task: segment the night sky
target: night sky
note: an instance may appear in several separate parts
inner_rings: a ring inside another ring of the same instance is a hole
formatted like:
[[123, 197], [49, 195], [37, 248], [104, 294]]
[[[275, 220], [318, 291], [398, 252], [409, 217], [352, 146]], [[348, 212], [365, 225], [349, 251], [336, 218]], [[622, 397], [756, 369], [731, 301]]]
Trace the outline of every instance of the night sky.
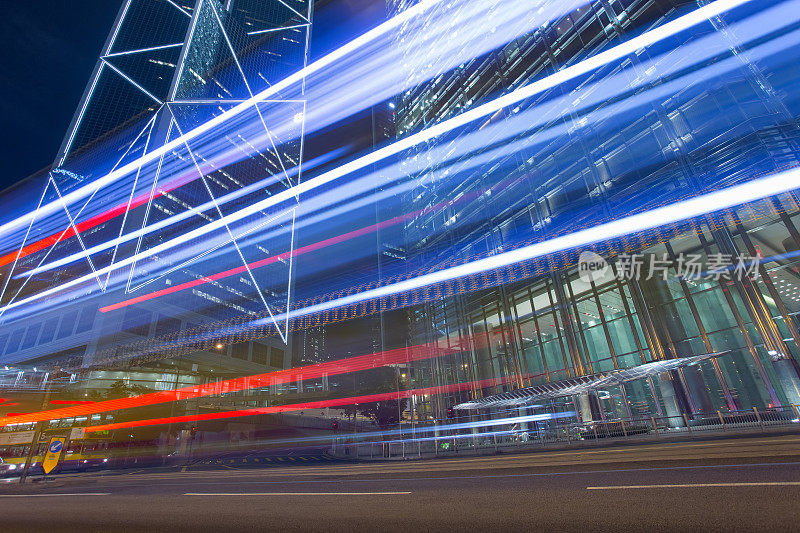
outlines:
[[0, 78], [0, 111], [4, 133], [0, 151], [0, 159], [3, 163], [0, 178], [0, 190], [52, 163], [70, 122], [106, 37], [121, 4], [120, 0], [32, 0], [22, 1], [0, 0], [3, 7], [0, 28], [3, 72]]
[[[3, 72], [0, 78], [0, 109], [4, 133], [0, 147], [1, 172], [0, 177], [0, 190], [52, 164], [93, 69], [98, 56], [123, 0], [0, 0], [3, 15], [0, 19], [0, 37]], [[312, 56], [323, 53], [374, 25], [385, 14], [382, 0], [338, 0], [334, 2], [323, 1], [322, 16], [315, 19], [315, 42], [312, 46]]]

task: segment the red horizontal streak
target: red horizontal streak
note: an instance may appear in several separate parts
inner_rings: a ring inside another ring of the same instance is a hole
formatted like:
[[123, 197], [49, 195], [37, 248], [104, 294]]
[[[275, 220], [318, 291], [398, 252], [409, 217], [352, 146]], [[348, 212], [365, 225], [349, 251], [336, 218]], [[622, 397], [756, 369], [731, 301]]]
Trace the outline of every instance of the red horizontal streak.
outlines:
[[0, 418], [0, 427], [14, 423], [28, 423], [101, 413], [207, 396], [217, 395], [255, 388], [306, 380], [376, 368], [388, 365], [427, 359], [437, 357], [446, 353], [455, 353], [461, 350], [455, 347], [439, 346], [438, 341], [407, 348], [403, 348], [284, 370], [204, 384], [184, 387], [169, 391], [163, 391], [125, 398], [96, 402], [90, 405], [79, 405], [63, 408], [31, 413], [24, 416], [10, 415]]
[[301, 410], [316, 409], [406, 398], [416, 395], [449, 393], [498, 385], [510, 381], [513, 377], [488, 379], [442, 386], [438, 386], [352, 397], [284, 405], [197, 415], [191, 415], [149, 419], [108, 424], [86, 427], [84, 431], [89, 432], [177, 423], [224, 419]]
[[[150, 192], [131, 199], [130, 204], [126, 202], [116, 206], [100, 214], [85, 220], [33, 243], [0, 257], [0, 267], [56, 244], [61, 241], [72, 237], [87, 230], [91, 229], [146, 203], [151, 199]], [[178, 178], [159, 188], [153, 193], [152, 199], [156, 199], [164, 194], [196, 179], [195, 175], [190, 174]]]
[[138, 303], [178, 292], [214, 281], [259, 268], [284, 260], [311, 252], [371, 233], [380, 229], [403, 222], [418, 215], [420, 211], [403, 215], [375, 224], [298, 248], [292, 252], [287, 252], [250, 263], [245, 266], [241, 266], [197, 279], [133, 298], [100, 308], [100, 312], [108, 312]]
[[248, 269], [252, 270], [287, 259], [315, 251], [371, 233], [406, 221], [420, 215], [441, 209], [447, 206], [473, 199], [484, 192], [479, 190], [464, 195], [454, 201], [443, 202], [365, 227], [298, 248], [292, 252], [287, 252], [228, 270], [143, 295], [100, 308], [100, 312], [108, 312], [138, 303], [181, 291], [214, 281], [242, 273]]

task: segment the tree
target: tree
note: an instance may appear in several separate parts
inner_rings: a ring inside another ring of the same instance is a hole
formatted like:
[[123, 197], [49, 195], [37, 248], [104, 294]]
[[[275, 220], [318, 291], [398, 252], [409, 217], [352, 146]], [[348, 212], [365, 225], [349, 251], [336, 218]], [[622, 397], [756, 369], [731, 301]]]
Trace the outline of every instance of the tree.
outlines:
[[[371, 420], [382, 430], [395, 427], [400, 423], [402, 414], [408, 406], [408, 398], [401, 398], [344, 406], [343, 410], [347, 418], [360, 414]], [[368, 374], [363, 374], [359, 387], [354, 387], [353, 394], [361, 396], [391, 392], [395, 391], [400, 392], [408, 389], [404, 373], [401, 379], [396, 373], [396, 369], [387, 367], [371, 369]]]
[[359, 411], [364, 416], [374, 421], [377, 426], [383, 430], [391, 428], [398, 425], [400, 421], [400, 414], [406, 409], [407, 403], [407, 399], [394, 399], [389, 400], [374, 402], [357, 406]]
[[98, 392], [93, 396], [97, 397], [98, 396], [106, 400], [116, 399], [140, 395], [153, 392], [150, 388], [140, 385], [130, 385], [123, 380], [120, 379], [113, 382], [109, 388], [103, 393]]

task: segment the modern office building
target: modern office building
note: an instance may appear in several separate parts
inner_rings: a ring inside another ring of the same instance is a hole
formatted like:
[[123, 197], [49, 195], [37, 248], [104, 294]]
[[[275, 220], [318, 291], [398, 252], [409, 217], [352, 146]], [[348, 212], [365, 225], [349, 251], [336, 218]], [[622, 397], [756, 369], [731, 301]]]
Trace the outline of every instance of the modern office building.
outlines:
[[[291, 242], [292, 212], [273, 214], [276, 225], [290, 228], [289, 236], [271, 241], [268, 250], [249, 240], [243, 229], [231, 227], [231, 244], [198, 252], [195, 260], [167, 266], [162, 256], [134, 264], [124, 290], [114, 290], [98, 271], [222, 216], [222, 211], [184, 216], [185, 222], [161, 232], [145, 232], [168, 218], [188, 214], [234, 191], [241, 191], [238, 206], [290, 188], [300, 176], [302, 135], [288, 135], [286, 142], [264, 122], [259, 130], [227, 135], [228, 149], [238, 150], [247, 145], [247, 157], [236, 165], [209, 170], [198, 180], [200, 167], [216, 164], [204, 145], [179, 144], [138, 172], [121, 205], [113, 187], [97, 189], [83, 204], [46, 221], [34, 220], [21, 242], [21, 253], [9, 250], [3, 261], [3, 305], [9, 305], [83, 275], [95, 273], [96, 285], [80, 303], [52, 300], [38, 310], [16, 316], [10, 311], [0, 318], [0, 338], [5, 390], [36, 391], [93, 399], [104, 398], [115, 384], [130, 392], [166, 390], [225, 377], [258, 374], [291, 366], [291, 338], [283, 334], [246, 342], [226, 342], [209, 333], [220, 318], [277, 313], [286, 306], [292, 287], [291, 263], [279, 264], [251, 275], [236, 276], [188, 290], [172, 301], [138, 302], [113, 311], [104, 308], [113, 302], [200, 279], [211, 271], [242, 265], [237, 253], [251, 262], [263, 255], [284, 252]], [[29, 181], [44, 190], [41, 205], [66, 196], [95, 179], [151, 153], [154, 149], [234, 107], [306, 65], [312, 3], [308, 0], [191, 0], [125, 0], [120, 9], [51, 172]], [[17, 273], [37, 267], [51, 257], [82, 250], [119, 238], [118, 244], [88, 261], [81, 260], [27, 280], [13, 279]], [[181, 359], [152, 353], [148, 359], [136, 358], [142, 345], [168, 336], [185, 338], [192, 335], [200, 339]], [[248, 114], [275, 112], [297, 117], [295, 127], [301, 132], [304, 102], [296, 93], [288, 101], [279, 93], [264, 101], [256, 101]], [[173, 159], [191, 166], [177, 177], [168, 166]], [[139, 239], [121, 240], [122, 234], [141, 228]], [[270, 146], [256, 150], [258, 135], [269, 137]], [[167, 273], [152, 281], [151, 271], [166, 266]]]
[[[4, 249], [0, 358], [8, 391], [38, 391], [34, 401], [100, 399], [182, 389], [175, 401], [105, 412], [101, 422], [151, 419], [165, 451], [177, 443], [169, 439], [198, 421], [206, 442], [220, 442], [210, 434], [253, 435], [265, 427], [287, 426], [329, 431], [332, 417], [340, 430], [425, 424], [457, 415], [475, 419], [521, 413], [570, 413], [574, 423], [669, 416], [669, 425], [688, 424], [695, 415], [800, 405], [800, 269], [800, 198], [792, 192], [700, 215], [629, 230], [504, 266], [359, 301], [355, 296], [590, 229], [696, 197], [798, 166], [800, 155], [800, 62], [785, 42], [795, 31], [787, 19], [772, 27], [754, 20], [785, 8], [791, 2], [749, 6], [701, 21], [690, 31], [628, 51], [612, 62], [586, 64], [710, 4], [699, 0], [596, 0], [575, 5], [507, 44], [426, 78], [354, 113], [355, 118], [319, 127], [307, 144], [304, 92], [280, 91], [261, 101], [254, 97], [307, 64], [312, 7], [310, 0], [131, 0], [124, 3], [45, 187], [44, 205], [137, 161], [172, 141], [170, 149], [134, 168], [121, 211], [119, 185], [102, 185], [79, 218], [81, 228], [58, 236], [72, 219], [15, 229], [23, 253]], [[412, 143], [394, 159], [361, 166], [344, 194], [332, 187], [279, 210], [260, 209], [305, 179], [299, 167], [312, 160], [315, 178], [365, 153], [399, 142], [531, 86], [542, 89], [448, 133]], [[386, 47], [406, 56], [392, 65], [412, 80], [426, 52], [408, 45], [423, 23], [394, 27]], [[239, 120], [216, 122], [211, 134], [192, 145], [175, 140], [244, 103], [254, 104]], [[267, 218], [230, 226], [219, 221], [248, 209]], [[387, 0], [390, 17], [418, 8], [418, 1]], [[86, 288], [79, 298], [51, 291], [77, 280]], [[38, 272], [53, 247], [64, 266]], [[449, 13], [455, 21], [470, 2], [457, 2]], [[272, 116], [294, 125], [274, 133]], [[21, 269], [37, 272], [25, 282], [14, 275]], [[163, 247], [182, 238], [179, 255]], [[360, 188], [370, 176], [380, 176], [378, 185]], [[123, 277], [111, 267], [130, 260]], [[291, 319], [288, 311], [318, 309]], [[339, 89], [335, 76], [318, 82]]]
[[[665, 416], [799, 404], [797, 260], [798, 199], [793, 192], [763, 203], [703, 216], [685, 225], [630, 236], [532, 262], [525, 273], [513, 272], [471, 283], [477, 289], [409, 308], [412, 345], [447, 338], [455, 346], [471, 345], [469, 350], [411, 365], [416, 385], [473, 382], [471, 390], [416, 398], [417, 418], [444, 418], [445, 410], [459, 403], [474, 409], [538, 405], [540, 410], [575, 409], [583, 419]], [[472, 194], [481, 200], [456, 204], [444, 212], [422, 214], [406, 227], [409, 258], [422, 258], [425, 265], [448, 265], [456, 258], [481, 256], [520, 245], [522, 239], [540, 239], [664, 204], [688, 194], [697, 194], [797, 164], [799, 135], [796, 100], [772, 85], [799, 74], [792, 64], [768, 68], [743, 54], [737, 67], [727, 77], [699, 86], [688, 83], [634, 111], [637, 115], [617, 126], [611, 100], [581, 106], [582, 90], [593, 84], [612, 83], [622, 68], [596, 68], [578, 87], [559, 85], [537, 95], [533, 106], [554, 102], [561, 105], [523, 135], [545, 139], [537, 145], [463, 174], [459, 180], [434, 182], [423, 172], [404, 198], [406, 212]], [[591, 2], [523, 38], [401, 95], [397, 102], [397, 128], [401, 138], [568, 67], [699, 6], [705, 2], [634, 0]], [[610, 372], [686, 357], [687, 366], [659, 373], [657, 366], [631, 380], [592, 383]], [[628, 56], [628, 81], [661, 67], [647, 51]], [[579, 271], [580, 252], [592, 250], [610, 263], [601, 275], [586, 278]], [[714, 32], [729, 33], [728, 55], [737, 54], [733, 31], [723, 16], [713, 21]], [[745, 275], [735, 268], [740, 258], [764, 258]], [[422, 157], [438, 145], [448, 146], [453, 139], [437, 140], [417, 149]], [[654, 88], [645, 84], [625, 95], [630, 103]], [[508, 121], [520, 108], [508, 107], [490, 121]], [[686, 276], [685, 261], [703, 264], [696, 277]], [[639, 277], [624, 272], [625, 262], [642, 263]], [[692, 356], [721, 354], [689, 365]], [[392, 2], [398, 13], [414, 2]]]

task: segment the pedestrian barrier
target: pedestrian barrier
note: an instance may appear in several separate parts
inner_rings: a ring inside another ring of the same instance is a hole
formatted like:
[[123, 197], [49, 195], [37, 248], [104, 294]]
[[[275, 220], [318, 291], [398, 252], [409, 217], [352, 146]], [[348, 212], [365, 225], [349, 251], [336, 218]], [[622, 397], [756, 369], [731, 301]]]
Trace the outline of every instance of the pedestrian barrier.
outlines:
[[532, 422], [514, 423], [498, 426], [493, 423], [493, 418], [484, 414], [460, 417], [443, 423], [436, 421], [403, 426], [397, 429], [340, 435], [333, 439], [331, 452], [335, 457], [355, 459], [395, 459], [477, 453], [499, 453], [505, 450], [532, 448], [557, 445], [600, 445], [614, 441], [646, 439], [692, 438], [716, 434], [727, 434], [800, 429], [800, 406], [792, 405], [774, 408], [709, 412], [668, 416], [596, 420], [584, 422], [559, 419]]

